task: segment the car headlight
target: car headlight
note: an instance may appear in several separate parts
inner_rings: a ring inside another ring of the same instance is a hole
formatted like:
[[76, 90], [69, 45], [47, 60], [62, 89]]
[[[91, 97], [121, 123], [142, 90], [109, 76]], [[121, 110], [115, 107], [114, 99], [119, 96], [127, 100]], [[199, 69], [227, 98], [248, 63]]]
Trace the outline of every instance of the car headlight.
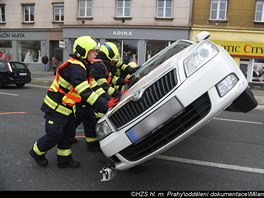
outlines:
[[208, 41], [203, 41], [205, 42], [202, 42], [195, 52], [188, 57], [188, 58], [184, 60], [184, 66], [186, 74], [187, 78], [188, 77], [196, 71], [215, 56], [219, 53], [219, 51], [217, 47], [212, 43]]
[[218, 92], [219, 96], [222, 97], [227, 93], [235, 86], [238, 81], [238, 79], [236, 75], [234, 74], [230, 74], [226, 77], [216, 85]]
[[112, 133], [112, 131], [107, 122], [105, 120], [101, 122], [96, 124], [96, 131], [98, 140], [102, 140], [103, 139], [107, 136]]

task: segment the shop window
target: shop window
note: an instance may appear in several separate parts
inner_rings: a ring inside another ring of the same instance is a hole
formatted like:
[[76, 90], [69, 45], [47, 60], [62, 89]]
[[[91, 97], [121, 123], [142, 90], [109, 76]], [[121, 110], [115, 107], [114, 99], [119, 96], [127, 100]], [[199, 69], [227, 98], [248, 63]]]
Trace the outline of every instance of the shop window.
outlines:
[[222, 20], [226, 20], [227, 10], [227, 0], [211, 0], [210, 16], [210, 20], [217, 20], [221, 21]]
[[264, 84], [264, 57], [263, 59], [259, 58], [260, 59], [255, 59], [254, 61], [253, 70], [252, 81], [259, 82], [263, 82]]
[[160, 41], [148, 40], [146, 43], [146, 60], [150, 59], [153, 56], [159, 52], [163, 49], [168, 46], [168, 41]]
[[54, 4], [53, 6], [54, 18], [54, 22], [63, 22], [64, 20], [64, 5], [62, 4]]
[[138, 41], [136, 40], [123, 40], [123, 61], [125, 64], [129, 64], [128, 63], [133, 61], [133, 62], [137, 63], [137, 55]]
[[123, 63], [127, 64], [132, 61], [137, 63], [137, 56], [138, 40], [119, 40], [107, 39], [106, 42], [112, 42], [116, 44], [119, 50], [120, 55], [123, 62]]
[[0, 40], [0, 60], [4, 60], [8, 61], [13, 60], [12, 45], [11, 41], [6, 41]]
[[116, 17], [130, 17], [131, 15], [131, 1], [129, 0], [116, 0]]
[[34, 9], [34, 5], [23, 5], [24, 23], [25, 22], [27, 23], [34, 22], [34, 15], [35, 17]]
[[92, 0], [79, 0], [79, 17], [91, 17], [92, 15]]
[[172, 18], [172, 14], [173, 2], [172, 0], [157, 0], [157, 17], [160, 18]]
[[5, 5], [4, 4], [0, 4], [0, 23], [4, 23], [5, 21]]
[[264, 1], [262, 0], [257, 0], [256, 5], [255, 21], [256, 22], [264, 22]]
[[41, 63], [41, 56], [40, 52], [41, 46], [41, 41], [19, 41], [18, 44], [18, 58], [20, 61], [28, 63], [35, 62]]

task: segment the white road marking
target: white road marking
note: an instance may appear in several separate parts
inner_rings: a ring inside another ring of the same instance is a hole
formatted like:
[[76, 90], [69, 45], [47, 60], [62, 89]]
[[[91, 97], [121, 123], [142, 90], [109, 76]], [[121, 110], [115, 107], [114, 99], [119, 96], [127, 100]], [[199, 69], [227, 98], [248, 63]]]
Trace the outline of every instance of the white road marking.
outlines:
[[29, 112], [0, 112], [0, 115], [4, 115], [17, 114], [26, 114]]
[[18, 96], [18, 94], [14, 94], [10, 93], [0, 92], [0, 94], [4, 95], [17, 96]]
[[226, 121], [235, 122], [245, 123], [250, 124], [254, 124], [263, 125], [263, 123], [261, 122], [248, 121], [238, 120], [231, 119], [219, 118], [213, 118], [216, 120]]
[[46, 89], [50, 87], [49, 86], [37, 85], [31, 84], [26, 85], [30, 87], [44, 88]]
[[242, 166], [233, 165], [217, 163], [204, 161], [189, 159], [180, 158], [176, 157], [160, 155], [159, 154], [156, 158], [170, 161], [177, 162], [185, 163], [190, 164], [204, 166], [213, 167], [217, 168], [233, 170], [240, 171], [249, 172], [253, 173], [264, 174], [264, 169], [254, 168]]

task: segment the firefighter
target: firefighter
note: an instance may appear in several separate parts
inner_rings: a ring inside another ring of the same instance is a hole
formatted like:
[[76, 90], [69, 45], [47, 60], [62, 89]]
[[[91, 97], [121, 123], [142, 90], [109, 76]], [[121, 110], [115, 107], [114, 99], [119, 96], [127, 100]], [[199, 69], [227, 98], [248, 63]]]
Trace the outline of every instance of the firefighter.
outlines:
[[[86, 102], [76, 103], [76, 111], [75, 115], [76, 117], [75, 124], [76, 128], [82, 123], [83, 125], [87, 150], [88, 151], [93, 152], [97, 152], [101, 151], [98, 139], [95, 130], [96, 124], [98, 120], [95, 113], [95, 108], [91, 105], [86, 103]], [[106, 98], [108, 100], [112, 99], [111, 98], [101, 87], [97, 85], [96, 80], [95, 82], [94, 78], [91, 86], [94, 91], [99, 95], [102, 97]], [[77, 138], [73, 139], [72, 143], [77, 143]]]
[[114, 65], [120, 61], [120, 57], [117, 46], [114, 43], [110, 42], [106, 42], [100, 47], [100, 51], [97, 57], [101, 61], [94, 63], [91, 70], [93, 78], [97, 81], [98, 85], [102, 87], [110, 96], [116, 97], [120, 97], [123, 93], [119, 90], [114, 88], [115, 85], [123, 85], [128, 83], [131, 81], [128, 79], [122, 78], [115, 75], [117, 71], [117, 67]]
[[134, 62], [130, 62], [127, 64], [123, 63], [120, 59], [115, 65], [117, 69], [116, 74], [116, 76], [118, 76], [122, 78], [126, 78], [127, 76], [132, 74], [136, 72], [140, 67], [141, 66], [139, 66]]
[[96, 40], [89, 36], [81, 36], [76, 39], [73, 46], [73, 54], [70, 54], [70, 58], [58, 68], [54, 81], [48, 90], [43, 102], [41, 109], [45, 114], [44, 117], [46, 119], [45, 126], [45, 134], [36, 141], [29, 153], [40, 166], [48, 166], [48, 161], [45, 156], [50, 149], [57, 145], [57, 166], [60, 168], [79, 168], [81, 163], [73, 160], [71, 148], [71, 141], [74, 137], [75, 133], [75, 121], [73, 109], [74, 109], [76, 103], [83, 101], [100, 109], [100, 111], [105, 113], [109, 108], [114, 106], [118, 103], [116, 99], [112, 99], [108, 101], [103, 97], [101, 97], [91, 89], [91, 86], [87, 80], [87, 73], [89, 73], [91, 63], [93, 63], [96, 59], [96, 51], [100, 45]]

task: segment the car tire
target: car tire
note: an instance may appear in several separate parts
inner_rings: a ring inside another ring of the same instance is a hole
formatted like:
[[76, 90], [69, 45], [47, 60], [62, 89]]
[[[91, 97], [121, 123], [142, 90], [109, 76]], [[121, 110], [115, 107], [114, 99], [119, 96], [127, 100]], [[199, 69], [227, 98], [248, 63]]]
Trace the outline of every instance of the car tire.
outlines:
[[18, 87], [22, 87], [25, 86], [25, 83], [16, 83], [17, 88]]
[[248, 88], [236, 99], [233, 102], [227, 109], [227, 110], [237, 112], [243, 112], [245, 113], [250, 111], [255, 108], [258, 104], [258, 103], [255, 98], [254, 95], [251, 90], [250, 87], [246, 87]]
[[138, 165], [128, 170], [133, 173], [138, 173], [136, 174], [141, 173], [142, 173], [148, 170], [152, 164], [152, 163], [154, 161], [150, 160], [146, 162]]

